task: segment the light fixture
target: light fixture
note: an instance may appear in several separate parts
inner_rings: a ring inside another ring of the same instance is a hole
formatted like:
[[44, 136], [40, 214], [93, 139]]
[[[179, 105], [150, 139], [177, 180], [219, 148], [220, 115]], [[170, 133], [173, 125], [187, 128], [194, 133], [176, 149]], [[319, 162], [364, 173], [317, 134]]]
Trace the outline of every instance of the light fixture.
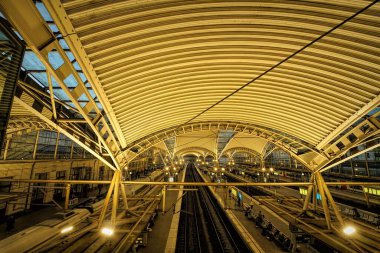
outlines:
[[101, 229], [101, 233], [107, 236], [109, 236], [113, 235], [114, 231], [112, 228], [109, 228], [105, 227]]
[[354, 227], [350, 226], [346, 226], [345, 228], [344, 226], [343, 232], [347, 235], [351, 235], [355, 233], [356, 231], [356, 229]]
[[174, 166], [173, 170], [176, 171], [176, 168]]
[[68, 226], [70, 227], [66, 227], [61, 230], [62, 235], [63, 234], [73, 230], [73, 226]]
[[245, 174], [244, 170], [243, 172], [241, 172], [242, 175], [246, 175]]
[[222, 171], [225, 171], [225, 168], [221, 168]]
[[274, 169], [271, 167], [270, 170], [272, 173]]
[[169, 167], [167, 166], [166, 165], [165, 170], [169, 170]]
[[262, 171], [265, 171], [267, 169], [263, 168], [262, 167]]
[[215, 167], [214, 170], [217, 171], [217, 167]]

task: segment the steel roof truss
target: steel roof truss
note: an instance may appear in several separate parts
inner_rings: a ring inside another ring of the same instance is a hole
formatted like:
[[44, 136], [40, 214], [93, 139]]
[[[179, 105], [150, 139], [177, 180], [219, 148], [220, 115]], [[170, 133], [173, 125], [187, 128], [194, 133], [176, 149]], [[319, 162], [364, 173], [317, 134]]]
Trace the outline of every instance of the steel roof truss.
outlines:
[[[8, 18], [16, 29], [21, 35], [33, 51], [45, 66], [47, 70], [47, 74], [53, 76], [59, 85], [73, 103], [87, 123], [97, 136], [113, 161], [115, 167], [119, 170], [119, 163], [123, 156], [117, 162], [115, 154], [119, 153], [120, 149], [119, 145], [110, 128], [106, 119], [102, 114], [73, 65], [55, 37], [50, 31], [45, 22], [41, 17], [38, 12], [32, 1], [23, 0], [23, 8], [19, 8], [21, 2], [17, 1], [17, 5], [12, 1], [4, 1], [1, 6]], [[63, 64], [55, 69], [49, 59], [49, 53], [53, 51], [58, 52]], [[73, 76], [77, 82], [77, 87], [71, 91], [63, 81], [70, 76]], [[82, 96], [86, 96], [89, 102], [83, 107], [77, 100]], [[94, 111], [96, 115], [93, 119], [89, 114]]]

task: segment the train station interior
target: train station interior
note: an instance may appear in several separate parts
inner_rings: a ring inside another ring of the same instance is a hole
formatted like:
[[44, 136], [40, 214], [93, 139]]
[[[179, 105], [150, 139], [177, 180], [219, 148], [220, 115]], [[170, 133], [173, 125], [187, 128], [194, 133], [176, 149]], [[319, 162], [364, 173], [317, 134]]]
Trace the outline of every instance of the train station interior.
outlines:
[[377, 0], [75, 0], [0, 0], [0, 252], [9, 253], [35, 252], [74, 253], [110, 252], [133, 253], [245, 252], [266, 253], [288, 252], [313, 253], [380, 252], [380, 4]]

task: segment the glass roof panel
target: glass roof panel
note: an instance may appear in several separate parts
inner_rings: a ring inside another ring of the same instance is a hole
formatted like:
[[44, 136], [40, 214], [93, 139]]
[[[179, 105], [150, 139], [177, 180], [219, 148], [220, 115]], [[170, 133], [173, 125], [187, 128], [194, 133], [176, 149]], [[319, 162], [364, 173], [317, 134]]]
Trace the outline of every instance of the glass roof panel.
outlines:
[[54, 92], [55, 96], [56, 96], [62, 100], [69, 100], [69, 98], [66, 94], [62, 89], [55, 89]]
[[78, 84], [78, 83], [74, 76], [73, 75], [69, 75], [64, 81], [64, 82], [68, 87], [72, 88], [77, 86]]
[[23, 68], [27, 70], [45, 70], [45, 68], [41, 61], [38, 58], [32, 51], [26, 51], [24, 57], [22, 65]]
[[69, 49], [69, 47], [64, 39], [60, 39], [59, 42], [63, 50], [64, 49], [65, 51], [65, 49]]
[[46, 21], [50, 21], [52, 22], [53, 20], [48, 11], [42, 2], [36, 2], [36, 6], [40, 13], [44, 19]]

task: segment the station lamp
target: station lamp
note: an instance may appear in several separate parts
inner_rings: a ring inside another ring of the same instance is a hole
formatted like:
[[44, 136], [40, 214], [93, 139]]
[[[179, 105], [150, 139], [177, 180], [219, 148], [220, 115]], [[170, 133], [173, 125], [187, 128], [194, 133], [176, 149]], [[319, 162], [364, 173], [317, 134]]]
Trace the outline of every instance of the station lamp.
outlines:
[[219, 169], [216, 167], [213, 169], [216, 171]]
[[165, 170], [169, 170], [169, 167], [167, 166], [166, 165]]
[[221, 168], [222, 171], [225, 171], [225, 168]]
[[101, 229], [101, 233], [104, 235], [109, 236], [113, 235], [114, 231], [112, 228], [108, 227], [105, 227]]
[[73, 226], [67, 226], [69, 227], [65, 227], [61, 230], [61, 234], [64, 234], [69, 232], [73, 230]]
[[262, 168], [262, 171], [265, 172], [267, 170], [264, 168]]
[[173, 170], [176, 171], [176, 169], [177, 168], [173, 167]]
[[343, 229], [344, 234], [348, 235], [349, 236], [355, 233], [356, 231], [356, 230], [353, 226], [347, 225], [349, 226], [345, 226]]
[[272, 167], [269, 169], [271, 173], [272, 171], [273, 173], [274, 169]]

